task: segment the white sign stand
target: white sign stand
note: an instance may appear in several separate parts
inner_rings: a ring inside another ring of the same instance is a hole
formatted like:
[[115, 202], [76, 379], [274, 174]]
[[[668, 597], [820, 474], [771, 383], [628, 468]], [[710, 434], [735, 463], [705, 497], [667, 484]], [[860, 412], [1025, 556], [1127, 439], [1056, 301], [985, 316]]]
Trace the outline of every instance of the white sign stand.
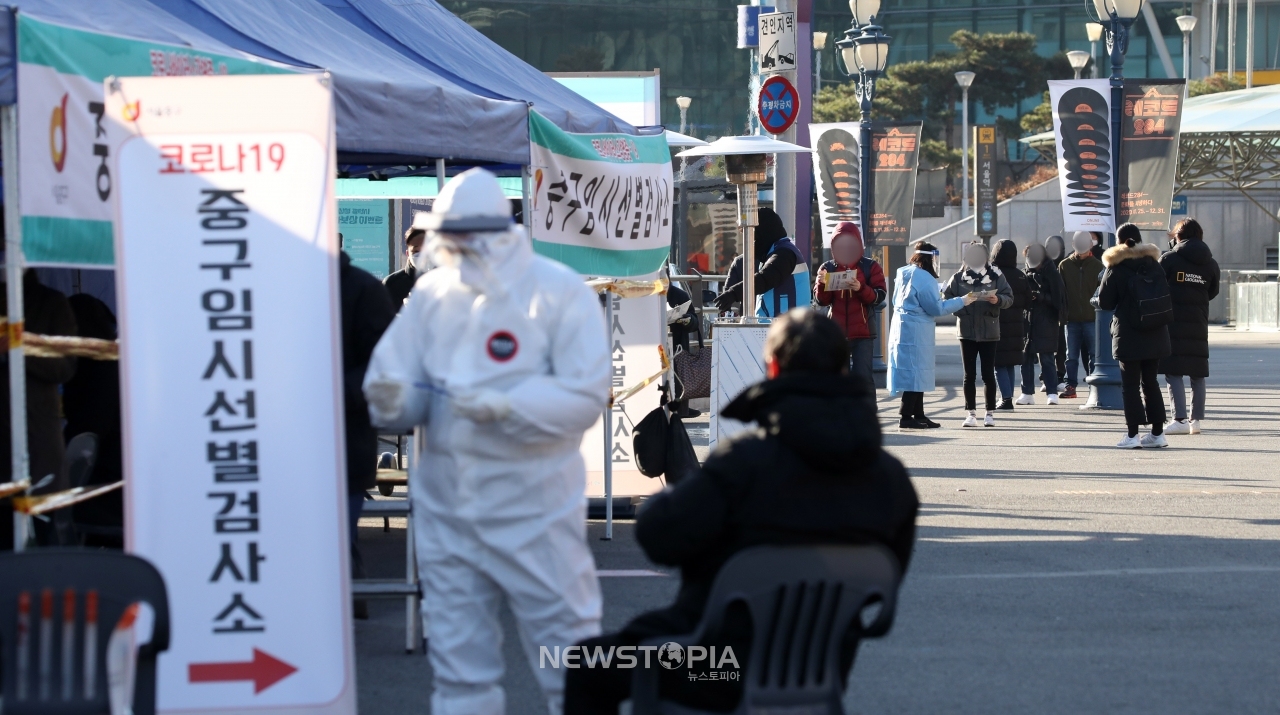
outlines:
[[734, 399], [751, 386], [765, 379], [764, 346], [770, 323], [753, 323], [745, 324], [717, 322], [712, 325], [712, 359], [710, 397], [709, 433], [708, 440], [709, 448], [714, 450], [718, 442], [748, 428], [746, 424], [720, 415], [721, 411]]
[[170, 601], [172, 645], [159, 659], [158, 709], [166, 713], [355, 713], [340, 341], [332, 96], [327, 73], [267, 76], [106, 79], [107, 115], [128, 137], [110, 151], [120, 188], [115, 199], [128, 550], [152, 561], [165, 579]]

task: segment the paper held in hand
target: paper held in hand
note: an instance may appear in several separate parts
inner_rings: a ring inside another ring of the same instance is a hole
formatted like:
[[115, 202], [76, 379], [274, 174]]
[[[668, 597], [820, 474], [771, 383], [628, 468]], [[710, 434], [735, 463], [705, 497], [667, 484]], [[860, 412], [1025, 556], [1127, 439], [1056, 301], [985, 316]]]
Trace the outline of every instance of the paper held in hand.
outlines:
[[854, 290], [857, 279], [856, 271], [846, 271], [827, 273], [824, 276], [824, 288], [829, 291], [848, 290]]
[[997, 290], [989, 290], [987, 291], [974, 291], [977, 300], [986, 300], [992, 297], [997, 295]]

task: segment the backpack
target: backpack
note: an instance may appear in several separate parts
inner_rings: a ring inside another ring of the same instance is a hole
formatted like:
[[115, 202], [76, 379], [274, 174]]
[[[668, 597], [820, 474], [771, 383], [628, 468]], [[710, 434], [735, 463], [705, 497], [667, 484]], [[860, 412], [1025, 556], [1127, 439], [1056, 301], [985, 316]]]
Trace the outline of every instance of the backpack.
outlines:
[[1127, 284], [1129, 296], [1133, 307], [1132, 318], [1136, 328], [1143, 331], [1169, 325], [1173, 322], [1173, 310], [1171, 294], [1164, 272], [1157, 266], [1143, 266], [1130, 277]]

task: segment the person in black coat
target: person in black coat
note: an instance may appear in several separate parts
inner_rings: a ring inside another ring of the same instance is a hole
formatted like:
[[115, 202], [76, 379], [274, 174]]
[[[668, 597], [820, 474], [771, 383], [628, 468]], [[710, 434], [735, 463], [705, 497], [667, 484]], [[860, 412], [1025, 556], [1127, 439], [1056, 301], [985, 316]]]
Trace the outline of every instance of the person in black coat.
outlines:
[[[363, 564], [357, 545], [358, 523], [367, 491], [376, 485], [378, 449], [377, 431], [372, 425], [362, 386], [373, 350], [397, 312], [385, 287], [371, 274], [353, 265], [347, 253], [341, 252], [339, 274], [343, 360], [345, 429], [346, 433], [349, 522], [353, 577], [363, 576]], [[367, 618], [367, 607], [357, 601], [356, 616]]]
[[[1208, 318], [1209, 302], [1219, 294], [1220, 271], [1209, 247], [1204, 243], [1202, 228], [1195, 219], [1183, 219], [1176, 224], [1172, 232], [1173, 249], [1159, 258], [1170, 289], [1173, 311], [1173, 322], [1169, 327], [1171, 354], [1160, 362], [1159, 371], [1165, 375], [1174, 409], [1174, 420], [1165, 427], [1164, 434], [1199, 434], [1205, 406], [1205, 379], [1209, 374]], [[1190, 378], [1193, 400], [1189, 423], [1185, 394], [1184, 377]]]
[[426, 255], [422, 250], [425, 238], [425, 230], [418, 228], [411, 228], [405, 233], [406, 256], [406, 262], [403, 268], [387, 276], [382, 280], [397, 313], [403, 305], [419, 276], [426, 272], [428, 265]]
[[[764, 264], [755, 272], [754, 285], [755, 296], [759, 297], [776, 288], [785, 289], [786, 281], [793, 281], [793, 273], [798, 263], [796, 252], [784, 250], [771, 251], [776, 243], [788, 237], [788, 233], [779, 215], [770, 208], [759, 208], [758, 213], [758, 225], [755, 229], [753, 245], [755, 262]], [[730, 309], [733, 305], [741, 303], [743, 299], [742, 274], [743, 255], [738, 255], [730, 266], [724, 290], [716, 299], [716, 306], [721, 312]], [[755, 305], [743, 307], [744, 313], [756, 311]], [[803, 299], [808, 300], [807, 289]]]
[[[63, 387], [64, 435], [68, 444], [77, 435], [91, 433], [97, 436], [97, 451], [95, 463], [88, 480], [89, 485], [104, 485], [120, 481], [123, 477], [119, 361], [79, 359], [74, 376]], [[93, 530], [85, 536], [85, 545], [123, 549], [123, 492], [117, 490], [73, 506], [75, 522], [101, 528]], [[116, 317], [104, 302], [90, 295], [81, 293], [70, 296], [68, 300], [81, 337], [116, 340], [118, 336]]]
[[1025, 339], [1022, 369], [1022, 393], [1015, 404], [1034, 405], [1035, 379], [1035, 365], [1039, 361], [1048, 404], [1058, 404], [1058, 387], [1055, 357], [1061, 331], [1061, 320], [1066, 308], [1066, 290], [1058, 269], [1048, 257], [1045, 248], [1033, 242], [1024, 249], [1031, 301], [1025, 313]]
[[1002, 397], [997, 409], [1014, 410], [1015, 369], [1024, 363], [1024, 313], [1031, 304], [1030, 286], [1027, 277], [1017, 266], [1018, 254], [1015, 242], [1008, 239], [1001, 239], [992, 247], [991, 262], [1003, 275], [1013, 291], [1014, 303], [1000, 313], [1000, 340], [997, 344], [995, 362], [996, 378]]
[[[894, 553], [905, 573], [913, 548], [918, 499], [903, 465], [883, 450], [874, 406], [867, 398], [866, 387], [848, 376], [847, 340], [835, 322], [812, 311], [797, 310], [774, 320], [764, 346], [768, 379], [748, 389], [725, 408], [723, 415], [758, 425], [719, 446], [699, 473], [648, 500], [637, 520], [636, 537], [650, 560], [681, 569], [681, 587], [672, 606], [638, 616], [619, 632], [583, 641], [582, 647], [634, 646], [646, 638], [691, 633], [700, 621], [713, 582], [722, 565], [737, 552], [757, 545], [881, 543]], [[616, 713], [619, 702], [629, 697], [632, 670], [616, 668], [567, 670], [565, 714]], [[730, 710], [741, 697], [741, 682], [724, 681], [688, 683], [685, 671], [662, 671], [662, 696], [696, 708]], [[745, 614], [730, 611], [721, 630], [707, 640], [720, 654], [730, 645], [741, 669], [750, 650], [750, 626]], [[843, 638], [842, 674], [850, 669], [858, 642], [849, 634], [834, 634]]]
[[[1168, 291], [1165, 275], [1158, 262], [1160, 251], [1155, 245], [1142, 243], [1141, 231], [1131, 223], [1126, 223], [1117, 230], [1118, 245], [1108, 248], [1102, 259], [1106, 268], [1099, 291], [1099, 308], [1114, 311], [1111, 326], [1113, 353], [1121, 368], [1123, 398], [1128, 434], [1117, 446], [1124, 448], [1151, 448], [1168, 446], [1163, 433], [1165, 411], [1157, 377], [1160, 360], [1171, 354], [1169, 330], [1167, 323], [1145, 329], [1139, 324], [1144, 310], [1140, 305], [1140, 296], [1135, 293], [1135, 283], [1151, 284], [1153, 294], [1158, 293], [1162, 285], [1167, 300]], [[1152, 425], [1152, 434], [1137, 438], [1139, 427], [1144, 424]]]
[[[75, 373], [77, 360], [73, 357], [51, 358], [25, 357], [29, 474], [33, 485], [49, 475], [54, 475], [54, 480], [37, 492], [42, 493], [69, 489], [68, 476], [64, 471], [65, 447], [63, 432], [60, 386], [70, 380]], [[26, 332], [44, 335], [78, 336], [78, 329], [66, 295], [40, 283], [34, 270], [27, 269], [23, 277], [23, 297]], [[0, 406], [0, 483], [12, 480], [8, 366], [7, 349], [0, 361]], [[0, 501], [0, 550], [11, 550], [13, 545], [12, 510], [8, 501]], [[45, 522], [34, 521], [37, 541], [46, 545], [52, 544], [57, 536]], [[7, 293], [0, 287], [0, 315], [7, 314]]]
[[[1055, 369], [1056, 377], [1061, 381], [1057, 384], [1062, 385], [1066, 370], [1067, 346], [1066, 333], [1067, 311], [1065, 307], [1060, 312], [1059, 342], [1055, 354]], [[1048, 262], [1052, 264], [1053, 270], [1061, 272], [1059, 267], [1062, 260], [1067, 256], [1065, 240], [1063, 236], [1054, 234], [1045, 239], [1045, 245]], [[1064, 297], [1065, 295], [1065, 281], [1064, 283]], [[1042, 373], [1042, 382], [1045, 377]], [[1063, 390], [1059, 389], [1059, 394]]]

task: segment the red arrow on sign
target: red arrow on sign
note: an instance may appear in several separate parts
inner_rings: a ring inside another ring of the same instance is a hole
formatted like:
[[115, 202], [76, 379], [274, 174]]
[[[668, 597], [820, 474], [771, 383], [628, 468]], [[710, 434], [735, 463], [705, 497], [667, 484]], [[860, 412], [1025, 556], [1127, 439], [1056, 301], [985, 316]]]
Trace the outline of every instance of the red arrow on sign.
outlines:
[[242, 662], [206, 663], [189, 663], [189, 683], [206, 682], [254, 681], [255, 695], [297, 671], [295, 667], [259, 650], [253, 648], [253, 660]]

